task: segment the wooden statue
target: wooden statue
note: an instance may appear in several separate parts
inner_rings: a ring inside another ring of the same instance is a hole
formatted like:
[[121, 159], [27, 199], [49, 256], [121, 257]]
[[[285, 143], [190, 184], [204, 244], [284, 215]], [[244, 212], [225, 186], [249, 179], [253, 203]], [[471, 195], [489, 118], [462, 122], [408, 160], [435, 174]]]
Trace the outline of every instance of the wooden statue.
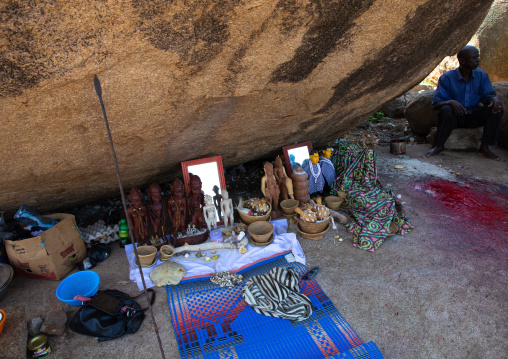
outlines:
[[216, 209], [214, 205], [212, 196], [210, 195], [205, 195], [205, 205], [203, 208], [203, 213], [205, 222], [210, 233], [212, 226], [215, 231], [217, 224], [217, 220]]
[[219, 192], [220, 188], [216, 185], [213, 186], [213, 191], [215, 194], [213, 197], [213, 203], [216, 208], [219, 219], [219, 221], [222, 221], [222, 214], [221, 203], [222, 197], [220, 193]]
[[200, 231], [203, 227], [203, 213], [204, 199], [204, 195], [202, 191], [202, 183], [200, 177], [196, 175], [191, 175], [189, 180], [190, 184], [190, 191], [188, 195], [187, 204], [188, 213], [191, 223], [193, 223]]
[[153, 183], [149, 186], [148, 193], [151, 199], [151, 202], [148, 206], [148, 214], [152, 228], [152, 232], [154, 236], [159, 236], [164, 241], [166, 240], [167, 228], [167, 218], [166, 203], [162, 201], [162, 192], [160, 187], [157, 183]]
[[221, 191], [221, 208], [223, 216], [224, 223], [224, 227], [227, 228], [228, 226], [228, 222], [229, 220], [229, 225], [233, 226], [234, 224], [234, 212], [232, 199], [230, 199], [227, 190], [223, 189]]
[[186, 233], [186, 224], [187, 202], [186, 202], [184, 186], [178, 177], [176, 178], [171, 185], [172, 194], [167, 203], [167, 207], [169, 216], [171, 220], [173, 233], [173, 234], [176, 239], [178, 230], [178, 228], [183, 235]]
[[131, 203], [127, 211], [130, 218], [131, 223], [133, 226], [133, 234], [138, 246], [145, 244], [149, 244], [148, 239], [148, 229], [147, 210], [146, 206], [142, 202], [142, 195], [139, 189], [133, 186], [128, 197]]
[[287, 176], [285, 169], [282, 163], [282, 159], [278, 156], [275, 160], [274, 175], [280, 190], [280, 194], [283, 201], [289, 198], [294, 199], [293, 190], [292, 180]]
[[272, 206], [272, 211], [270, 215], [273, 220], [280, 217], [282, 213], [278, 208], [280, 192], [280, 190], [274, 175], [273, 169], [273, 165], [267, 161], [264, 166], [265, 174], [262, 178], [261, 183], [261, 189], [264, 195]]

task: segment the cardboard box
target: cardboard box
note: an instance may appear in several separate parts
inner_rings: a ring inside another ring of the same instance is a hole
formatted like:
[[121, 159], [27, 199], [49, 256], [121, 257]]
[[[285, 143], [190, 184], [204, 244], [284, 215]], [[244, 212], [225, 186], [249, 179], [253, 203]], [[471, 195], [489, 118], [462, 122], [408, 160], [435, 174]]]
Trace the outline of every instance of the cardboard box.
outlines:
[[60, 213], [44, 216], [54, 219], [60, 219], [59, 223], [40, 234], [39, 236], [17, 241], [5, 240], [5, 247], [10, 262], [14, 269], [16, 274], [27, 276], [34, 278], [41, 278], [58, 280], [64, 277], [74, 268], [76, 264], [84, 260], [87, 255], [86, 247], [79, 231], [78, 231], [74, 216], [70, 214]]

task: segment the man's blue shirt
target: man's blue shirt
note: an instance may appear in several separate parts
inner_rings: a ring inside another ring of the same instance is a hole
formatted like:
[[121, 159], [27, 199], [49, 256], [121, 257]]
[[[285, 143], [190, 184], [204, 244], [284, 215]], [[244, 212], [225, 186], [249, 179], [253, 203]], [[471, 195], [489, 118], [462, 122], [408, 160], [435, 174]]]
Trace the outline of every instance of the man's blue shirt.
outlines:
[[472, 113], [473, 109], [477, 107], [481, 103], [487, 106], [489, 98], [496, 96], [496, 93], [486, 72], [479, 68], [472, 70], [471, 77], [468, 82], [465, 82], [459, 68], [445, 72], [439, 79], [437, 88], [433, 98], [432, 104], [443, 101], [455, 100], [461, 103], [467, 109], [468, 113]]

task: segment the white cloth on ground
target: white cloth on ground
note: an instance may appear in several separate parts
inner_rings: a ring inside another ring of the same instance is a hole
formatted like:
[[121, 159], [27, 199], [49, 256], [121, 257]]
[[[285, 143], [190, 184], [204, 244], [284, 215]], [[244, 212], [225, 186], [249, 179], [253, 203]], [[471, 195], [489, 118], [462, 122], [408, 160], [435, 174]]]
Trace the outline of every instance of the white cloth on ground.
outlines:
[[[286, 251], [291, 251], [296, 261], [305, 265], [305, 255], [297, 238], [295, 233], [287, 233], [288, 224], [286, 219], [280, 219], [271, 221], [274, 227], [274, 239], [272, 243], [265, 247], [260, 247], [249, 244], [246, 247], [248, 253], [242, 254], [238, 253], [238, 249], [221, 249], [212, 254], [210, 250], [201, 252], [210, 257], [216, 255], [220, 256], [217, 260], [205, 261], [204, 257], [200, 258], [196, 258], [196, 252], [192, 252], [187, 259], [183, 256], [173, 257], [170, 259], [185, 266], [186, 272], [184, 279], [211, 274], [224, 271], [236, 271], [248, 265], [273, 256]], [[126, 245], [125, 250], [129, 262], [130, 272], [130, 279], [136, 283], [141, 291], [143, 287], [139, 269], [135, 264], [135, 257], [133, 251], [132, 245]], [[157, 253], [157, 263], [153, 267], [147, 268], [142, 268], [144, 276], [145, 283], [148, 288], [155, 286], [150, 277], [150, 272], [158, 265], [162, 263], [158, 258]]]

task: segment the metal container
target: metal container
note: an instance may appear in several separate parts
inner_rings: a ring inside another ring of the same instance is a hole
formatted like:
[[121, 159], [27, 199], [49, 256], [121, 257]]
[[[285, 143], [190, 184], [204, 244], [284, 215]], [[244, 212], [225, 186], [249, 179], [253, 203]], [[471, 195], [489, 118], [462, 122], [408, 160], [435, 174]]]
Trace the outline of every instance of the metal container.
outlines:
[[37, 359], [45, 358], [51, 353], [51, 349], [47, 341], [47, 337], [41, 334], [36, 336], [29, 340], [27, 347], [31, 358], [39, 358]]
[[398, 155], [401, 154], [405, 154], [406, 152], [406, 145], [405, 140], [395, 139], [397, 140], [391, 140], [390, 143], [390, 153]]

